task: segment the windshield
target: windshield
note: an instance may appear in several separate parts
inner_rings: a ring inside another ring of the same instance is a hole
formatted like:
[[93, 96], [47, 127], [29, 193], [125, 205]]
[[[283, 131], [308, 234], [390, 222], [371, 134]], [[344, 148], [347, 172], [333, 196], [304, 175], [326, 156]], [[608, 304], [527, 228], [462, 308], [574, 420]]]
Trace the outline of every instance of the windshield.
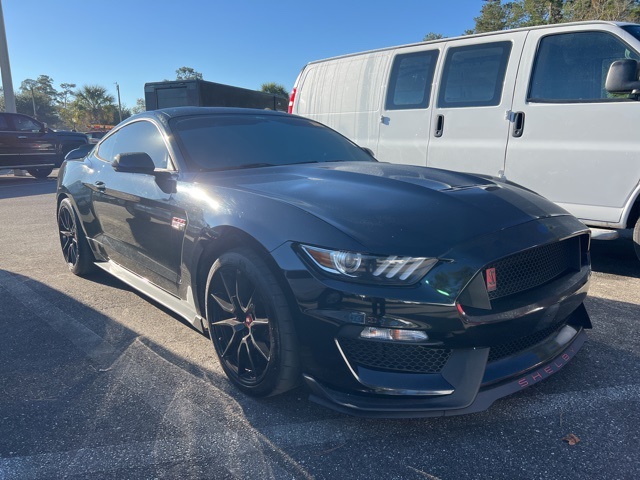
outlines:
[[309, 120], [291, 116], [250, 114], [214, 114], [174, 118], [171, 123], [172, 129], [180, 146], [191, 167], [197, 170], [215, 170], [258, 167], [307, 163], [345, 161], [375, 161], [369, 154], [336, 132], [318, 123]]
[[637, 39], [640, 40], [640, 25], [629, 25], [621, 27], [623, 28], [623, 29], [632, 35]]

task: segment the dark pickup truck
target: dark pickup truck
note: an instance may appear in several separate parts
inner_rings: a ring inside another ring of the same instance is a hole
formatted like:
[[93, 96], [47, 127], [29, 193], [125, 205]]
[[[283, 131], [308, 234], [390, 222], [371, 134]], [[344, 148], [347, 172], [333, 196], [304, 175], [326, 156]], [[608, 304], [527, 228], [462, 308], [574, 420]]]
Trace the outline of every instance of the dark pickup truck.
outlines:
[[73, 132], [53, 131], [47, 128], [45, 124], [29, 116], [23, 114], [0, 112], [0, 170], [7, 169], [23, 169], [36, 178], [45, 178], [56, 168], [60, 166], [66, 154], [70, 151], [89, 142], [85, 134]]

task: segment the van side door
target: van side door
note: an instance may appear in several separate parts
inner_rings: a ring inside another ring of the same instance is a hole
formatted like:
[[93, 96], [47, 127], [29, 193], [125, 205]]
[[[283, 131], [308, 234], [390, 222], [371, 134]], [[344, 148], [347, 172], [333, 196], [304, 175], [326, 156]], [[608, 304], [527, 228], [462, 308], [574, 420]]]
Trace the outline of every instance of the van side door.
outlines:
[[565, 208], [589, 225], [610, 226], [622, 221], [622, 213], [637, 188], [640, 177], [639, 143], [636, 129], [640, 111], [640, 103], [620, 95], [609, 94], [605, 89], [605, 81], [609, 67], [613, 61], [627, 58], [640, 59], [637, 40], [617, 26], [604, 24], [592, 26], [577, 25], [564, 27], [561, 31], [533, 30], [527, 39], [522, 61], [512, 111], [524, 116], [524, 126], [519, 135], [510, 132], [506, 163], [506, 175], [508, 179], [534, 190]]
[[507, 141], [510, 130], [510, 119], [507, 112], [511, 111], [511, 106], [518, 67], [527, 32], [521, 31], [459, 40], [447, 42], [439, 75], [439, 85], [432, 116], [427, 166], [499, 176], [503, 173]]
[[381, 161], [426, 166], [431, 119], [432, 87], [437, 63], [443, 44], [398, 49], [393, 52], [392, 64], [381, 109], [379, 138], [375, 157]]

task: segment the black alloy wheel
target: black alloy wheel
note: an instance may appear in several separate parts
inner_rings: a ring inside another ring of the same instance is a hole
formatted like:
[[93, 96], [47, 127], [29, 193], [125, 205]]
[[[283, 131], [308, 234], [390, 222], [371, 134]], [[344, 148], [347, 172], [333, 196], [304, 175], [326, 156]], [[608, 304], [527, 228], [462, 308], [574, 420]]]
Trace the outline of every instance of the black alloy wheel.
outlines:
[[79, 221], [71, 202], [68, 198], [64, 198], [60, 204], [58, 211], [58, 222], [59, 236], [63, 255], [70, 271], [77, 275], [83, 275], [93, 271], [95, 259], [85, 238], [84, 233], [79, 226]]
[[288, 305], [281, 289], [273, 275], [263, 261], [255, 254], [247, 250], [237, 250], [223, 254], [211, 268], [207, 283], [206, 309], [210, 336], [225, 373], [233, 383], [246, 393], [256, 396], [274, 395], [290, 389], [298, 382], [299, 372], [296, 341]]

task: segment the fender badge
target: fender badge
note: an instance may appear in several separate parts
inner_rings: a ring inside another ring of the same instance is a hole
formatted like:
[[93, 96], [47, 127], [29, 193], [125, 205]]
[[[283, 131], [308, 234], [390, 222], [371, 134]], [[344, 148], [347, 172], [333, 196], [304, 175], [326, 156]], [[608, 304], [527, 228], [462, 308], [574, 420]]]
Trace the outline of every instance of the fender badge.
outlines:
[[487, 290], [488, 292], [495, 291], [497, 288], [497, 281], [496, 272], [495, 268], [490, 268], [486, 269], [486, 284]]
[[172, 220], [171, 227], [179, 231], [184, 231], [186, 227], [186, 219], [179, 218], [177, 217], [173, 217]]

